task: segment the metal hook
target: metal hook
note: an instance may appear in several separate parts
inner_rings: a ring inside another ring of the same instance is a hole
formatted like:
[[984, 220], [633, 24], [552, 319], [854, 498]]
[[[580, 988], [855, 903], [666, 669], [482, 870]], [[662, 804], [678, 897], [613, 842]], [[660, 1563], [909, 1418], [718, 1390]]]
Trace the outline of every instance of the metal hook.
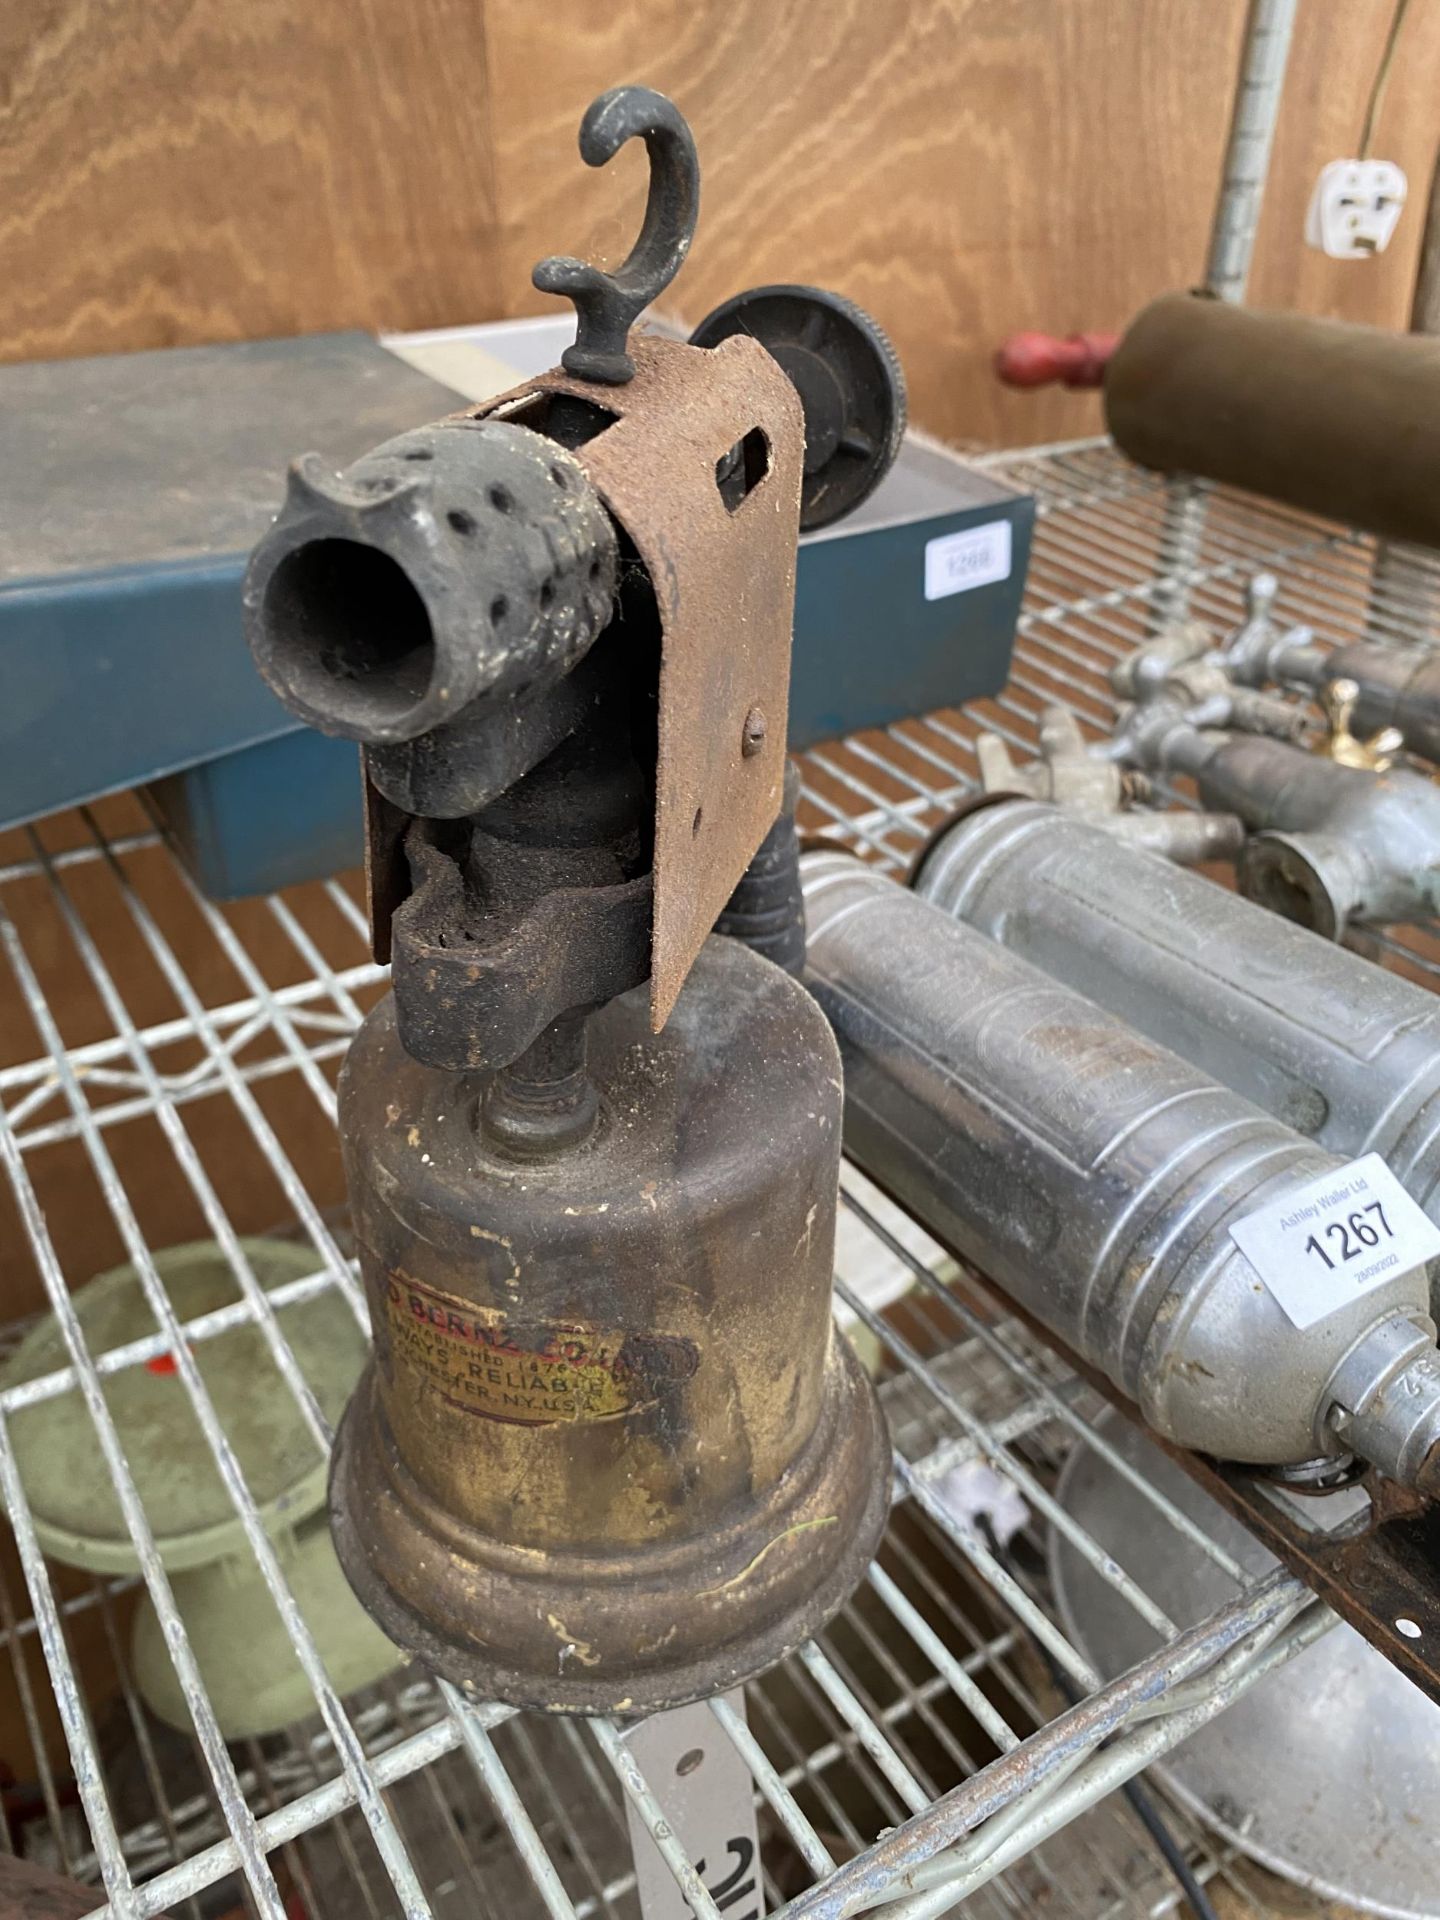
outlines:
[[566, 370], [582, 378], [609, 385], [621, 385], [633, 378], [635, 367], [626, 349], [629, 330], [639, 313], [667, 287], [688, 254], [698, 215], [700, 173], [694, 139], [684, 118], [671, 100], [649, 88], [626, 86], [609, 90], [591, 103], [580, 126], [579, 149], [587, 166], [602, 167], [634, 136], [644, 137], [650, 164], [649, 194], [640, 235], [625, 262], [613, 275], [570, 256], [549, 256], [536, 266], [531, 279], [538, 290], [572, 299], [577, 313], [577, 338], [561, 357]]

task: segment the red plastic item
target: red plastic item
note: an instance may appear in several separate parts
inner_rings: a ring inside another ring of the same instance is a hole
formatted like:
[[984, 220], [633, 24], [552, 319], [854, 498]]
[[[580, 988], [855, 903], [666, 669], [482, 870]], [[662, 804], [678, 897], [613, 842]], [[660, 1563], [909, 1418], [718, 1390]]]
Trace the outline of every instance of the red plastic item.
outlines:
[[1002, 383], [1019, 388], [1033, 388], [1058, 383], [1070, 388], [1098, 388], [1102, 383], [1105, 365], [1119, 344], [1119, 333], [1078, 333], [1062, 338], [1030, 330], [1010, 336], [997, 351], [994, 368]]

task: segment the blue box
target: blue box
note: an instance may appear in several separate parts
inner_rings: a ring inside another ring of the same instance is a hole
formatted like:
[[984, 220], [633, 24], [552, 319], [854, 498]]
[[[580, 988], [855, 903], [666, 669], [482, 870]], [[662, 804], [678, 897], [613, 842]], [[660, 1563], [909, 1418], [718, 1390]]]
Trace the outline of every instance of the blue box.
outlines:
[[[240, 634], [240, 586], [249, 553], [276, 509], [289, 459], [312, 448], [340, 467], [381, 440], [554, 364], [574, 325], [563, 317], [379, 341], [357, 333], [0, 368], [0, 684], [0, 827], [134, 784], [148, 783], [208, 894], [239, 897], [340, 870], [361, 858], [360, 790], [355, 747], [301, 729], [257, 677]], [[800, 543], [789, 735], [794, 747], [1000, 690], [1008, 674], [1033, 522], [1033, 501], [913, 435], [886, 481], [853, 517]]]
[[0, 827], [293, 732], [296, 724], [255, 674], [241, 631], [239, 588], [250, 550], [277, 508], [289, 459], [312, 445], [341, 465], [382, 439], [458, 407], [459, 397], [361, 333], [0, 367], [0, 760]]

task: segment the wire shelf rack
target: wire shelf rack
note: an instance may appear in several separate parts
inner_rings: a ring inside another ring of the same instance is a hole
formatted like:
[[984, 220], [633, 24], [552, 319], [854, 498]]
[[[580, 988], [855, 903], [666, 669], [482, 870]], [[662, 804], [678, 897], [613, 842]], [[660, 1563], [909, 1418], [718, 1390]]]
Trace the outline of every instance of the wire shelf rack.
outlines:
[[[344, 1699], [336, 1694], [194, 1358], [207, 1340], [242, 1322], [258, 1327], [322, 1457], [331, 1434], [286, 1341], [279, 1308], [330, 1291], [363, 1321], [365, 1304], [348, 1248], [334, 1135], [335, 1075], [351, 1034], [381, 990], [353, 877], [219, 909], [195, 890], [143, 796], [123, 796], [7, 836], [0, 848], [0, 939], [15, 987], [0, 1003], [0, 1268], [8, 1298], [57, 1316], [69, 1359], [46, 1376], [0, 1390], [0, 1491], [15, 1538], [0, 1554], [0, 1845], [81, 1881], [116, 1920], [247, 1911], [274, 1920], [339, 1913], [629, 1916], [639, 1911], [626, 1808], [650, 1834], [697, 1920], [721, 1913], [665, 1819], [666, 1780], [645, 1777], [616, 1723], [543, 1721], [468, 1702], [414, 1668]], [[1156, 1523], [1182, 1531], [1232, 1575], [1234, 1599], [1184, 1630], [1055, 1505], [1059, 1464], [1078, 1445], [1108, 1453], [1093, 1396], [896, 1211], [848, 1175], [836, 1301], [878, 1373], [896, 1447], [893, 1523], [869, 1577], [832, 1627], [747, 1692], [748, 1719], [714, 1702], [711, 1736], [743, 1760], [760, 1810], [766, 1908], [791, 1920], [831, 1920], [883, 1906], [898, 1920], [925, 1920], [968, 1898], [975, 1914], [1163, 1914], [1180, 1896], [1116, 1788], [1334, 1624], [1303, 1586], [1281, 1571], [1249, 1579], [1153, 1489]], [[806, 756], [805, 825], [897, 870], [975, 783], [974, 737], [988, 727], [1028, 756], [1042, 706], [1062, 700], [1095, 732], [1109, 725], [1108, 666], [1178, 604], [1224, 628], [1239, 618], [1248, 575], [1266, 567], [1281, 577], [1281, 610], [1336, 642], [1380, 626], [1401, 642], [1422, 626], [1412, 575], [1377, 607], [1370, 544], [1344, 530], [1218, 492], [1176, 533], [1176, 493], [1096, 442], [996, 456], [987, 463], [1036, 493], [1041, 514], [1013, 678], [999, 698], [824, 747]], [[314, 1696], [314, 1713], [282, 1734], [238, 1743], [224, 1739], [112, 1419], [106, 1390], [127, 1368], [173, 1362]], [[141, 1573], [86, 1576], [45, 1559], [10, 1435], [20, 1409], [63, 1393], [95, 1426]], [[1156, 1652], [1116, 1679], [1101, 1677], [1058, 1625], [1043, 1571], [1049, 1527], [1058, 1526], [1154, 1631]], [[155, 1329], [121, 1347], [91, 1352], [69, 1296], [91, 1273], [125, 1258], [140, 1272]], [[129, 1669], [125, 1627], [148, 1588], [194, 1723], [183, 1735], [152, 1718]], [[232, 1301], [197, 1318], [179, 1319], [154, 1268], [153, 1250], [204, 1234], [219, 1243], [235, 1279]], [[255, 1280], [240, 1240], [268, 1228], [310, 1249], [314, 1271], [267, 1294]], [[955, 1487], [979, 1467], [1018, 1500], [1025, 1525], [1003, 1551]], [[1167, 1815], [1201, 1878], [1243, 1884], [1239, 1863], [1177, 1808]], [[1437, 965], [1421, 936], [1388, 942], [1383, 958], [1433, 977]], [[877, 1308], [876, 1271], [903, 1297]]]
[[[1385, 544], [1347, 528], [1208, 483], [1165, 479], [1129, 464], [1106, 440], [1090, 440], [986, 456], [976, 462], [1037, 496], [1037, 528], [1012, 674], [1000, 696], [815, 749], [806, 758], [809, 828], [892, 871], [906, 871], [949, 812], [980, 787], [974, 741], [985, 730], [1004, 739], [1018, 762], [1035, 756], [1039, 715], [1050, 705], [1069, 707], [1089, 740], [1109, 736], [1118, 708], [1107, 677], [1112, 666], [1174, 619], [1200, 620], [1221, 640], [1245, 619], [1248, 583], [1262, 572], [1277, 577], [1276, 621], [1310, 627], [1318, 644], [1333, 647], [1364, 640], [1400, 647], [1432, 641], [1440, 614], [1440, 553]], [[1365, 930], [1352, 942], [1378, 960], [1433, 985], [1440, 981], [1440, 950], [1430, 929]], [[1162, 794], [1180, 805], [1196, 804], [1184, 782]]]

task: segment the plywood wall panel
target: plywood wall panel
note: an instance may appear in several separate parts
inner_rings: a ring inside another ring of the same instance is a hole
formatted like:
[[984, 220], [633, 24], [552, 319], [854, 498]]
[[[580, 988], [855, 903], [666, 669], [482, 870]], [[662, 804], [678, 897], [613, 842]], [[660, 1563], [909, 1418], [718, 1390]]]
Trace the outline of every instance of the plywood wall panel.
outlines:
[[901, 348], [922, 423], [948, 437], [989, 442], [1093, 431], [1099, 415], [1093, 398], [1060, 393], [1015, 397], [996, 387], [989, 366], [997, 340], [1020, 326], [1117, 326], [1150, 294], [1192, 274], [1203, 255], [1243, 20], [1243, 0], [1144, 0], [917, 0], [901, 7], [837, 0], [820, 9], [791, 0], [733, 0], [724, 7], [635, 4], [596, 8], [580, 0], [489, 0], [500, 271], [510, 311], [533, 310], [527, 269], [550, 246], [614, 263], [636, 231], [645, 172], [638, 154], [588, 176], [575, 153], [576, 110], [601, 76], [642, 81], [675, 95], [693, 123], [706, 172], [700, 234], [673, 301], [691, 319], [748, 282], [814, 279], [847, 292], [879, 316]]
[[[537, 257], [557, 248], [618, 260], [635, 230], [645, 174], [639, 153], [589, 175], [574, 150], [579, 113], [595, 91], [627, 79], [673, 91], [696, 126], [705, 170], [704, 223], [675, 299], [689, 316], [760, 278], [814, 278], [844, 289], [878, 312], [903, 349], [921, 422], [960, 441], [1007, 442], [1092, 430], [1099, 412], [1089, 396], [1003, 394], [989, 373], [995, 342], [1021, 325], [1116, 327], [1153, 293], [1195, 279], [1204, 260], [1246, 0], [750, 0], [117, 0], [10, 0], [0, 10], [0, 358], [58, 355], [346, 326], [417, 327], [542, 310], [528, 275]], [[1255, 299], [1394, 324], [1404, 320], [1420, 224], [1414, 209], [1385, 259], [1357, 267], [1329, 263], [1300, 244], [1304, 207], [1321, 163], [1354, 151], [1392, 0], [1303, 0], [1254, 282]], [[1402, 162], [1423, 194], [1435, 148], [1440, 72], [1440, 0], [1413, 0], [1379, 123], [1376, 150]]]
[[7, 0], [0, 8], [0, 358], [46, 357], [303, 332], [344, 325], [416, 325], [487, 310], [494, 295], [484, 14], [470, 0]]

